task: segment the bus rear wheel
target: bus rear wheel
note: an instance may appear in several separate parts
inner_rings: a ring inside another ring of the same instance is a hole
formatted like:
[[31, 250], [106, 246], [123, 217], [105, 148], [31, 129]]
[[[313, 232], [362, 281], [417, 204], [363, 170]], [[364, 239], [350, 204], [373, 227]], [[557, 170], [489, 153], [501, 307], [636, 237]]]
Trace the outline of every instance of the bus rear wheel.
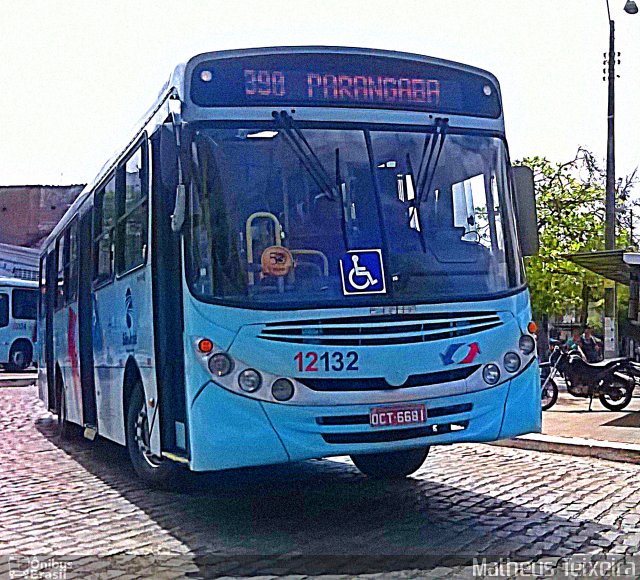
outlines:
[[371, 478], [380, 479], [394, 479], [403, 478], [415, 472], [422, 466], [429, 452], [429, 447], [424, 448], [373, 454], [351, 455], [351, 459], [355, 465], [362, 473]]
[[179, 465], [152, 453], [150, 447], [150, 438], [149, 423], [142, 385], [138, 384], [131, 395], [127, 410], [126, 441], [131, 462], [135, 471], [140, 478], [153, 486], [161, 488], [169, 488], [174, 484], [181, 470]]

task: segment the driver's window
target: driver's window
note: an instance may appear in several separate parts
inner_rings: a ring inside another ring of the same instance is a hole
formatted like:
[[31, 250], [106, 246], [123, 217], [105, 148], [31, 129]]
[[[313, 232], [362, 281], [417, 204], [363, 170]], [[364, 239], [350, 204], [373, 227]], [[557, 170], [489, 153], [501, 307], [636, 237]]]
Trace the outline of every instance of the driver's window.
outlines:
[[463, 241], [475, 242], [495, 252], [504, 250], [504, 242], [500, 220], [501, 216], [495, 177], [479, 174], [452, 185], [453, 213], [454, 227], [464, 228]]
[[481, 234], [485, 233], [488, 226], [485, 189], [484, 188], [484, 176], [481, 174], [452, 185], [454, 228], [464, 228], [463, 240], [467, 241], [476, 242], [487, 245]]
[[4, 327], [8, 326], [9, 322], [9, 298], [8, 294], [4, 293], [0, 293], [0, 327]]

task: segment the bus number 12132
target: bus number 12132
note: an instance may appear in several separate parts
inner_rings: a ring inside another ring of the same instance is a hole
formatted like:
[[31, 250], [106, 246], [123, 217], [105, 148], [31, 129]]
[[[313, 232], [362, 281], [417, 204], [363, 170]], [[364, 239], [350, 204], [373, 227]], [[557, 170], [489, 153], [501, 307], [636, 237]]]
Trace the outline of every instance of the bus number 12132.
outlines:
[[338, 372], [345, 371], [355, 371], [359, 370], [358, 364], [358, 353], [354, 351], [350, 351], [345, 354], [339, 351], [331, 352], [325, 352], [319, 355], [317, 352], [311, 351], [307, 352], [299, 352], [293, 357], [297, 364], [297, 368], [298, 372], [317, 372], [320, 370], [319, 365], [325, 372], [332, 371]]

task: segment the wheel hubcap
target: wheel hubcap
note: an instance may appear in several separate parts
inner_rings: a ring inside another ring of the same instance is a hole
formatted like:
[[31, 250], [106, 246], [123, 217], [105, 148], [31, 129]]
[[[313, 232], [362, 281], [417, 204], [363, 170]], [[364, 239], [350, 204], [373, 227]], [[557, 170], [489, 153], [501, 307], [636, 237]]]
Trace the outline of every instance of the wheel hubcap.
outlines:
[[137, 417], [136, 424], [135, 440], [138, 446], [138, 448], [146, 462], [152, 467], [156, 468], [160, 465], [161, 459], [156, 456], [151, 452], [150, 445], [150, 439], [147, 415], [144, 406], [139, 412]]
[[618, 388], [610, 390], [609, 395], [609, 396], [612, 401], [616, 401], [616, 402], [620, 400], [624, 397], [624, 393], [622, 389]]

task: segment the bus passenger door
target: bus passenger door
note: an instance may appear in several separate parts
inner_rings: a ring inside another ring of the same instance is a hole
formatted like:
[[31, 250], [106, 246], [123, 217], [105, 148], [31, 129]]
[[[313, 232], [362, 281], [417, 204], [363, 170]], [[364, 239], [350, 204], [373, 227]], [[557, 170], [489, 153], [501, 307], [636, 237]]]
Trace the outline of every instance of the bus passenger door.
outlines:
[[80, 217], [79, 226], [79, 285], [78, 308], [80, 375], [82, 392], [83, 422], [85, 426], [97, 427], [96, 396], [95, 388], [93, 350], [93, 309], [91, 283], [93, 275], [92, 266], [92, 250], [93, 246], [92, 231], [93, 209]]
[[46, 285], [47, 290], [44, 298], [44, 304], [43, 331], [41, 335], [43, 342], [41, 346], [44, 350], [45, 364], [47, 381], [48, 397], [47, 403], [49, 410], [54, 411], [57, 409], [54, 363], [53, 315], [54, 307], [54, 298], [57, 291], [57, 260], [55, 247], [47, 254], [45, 267]]

